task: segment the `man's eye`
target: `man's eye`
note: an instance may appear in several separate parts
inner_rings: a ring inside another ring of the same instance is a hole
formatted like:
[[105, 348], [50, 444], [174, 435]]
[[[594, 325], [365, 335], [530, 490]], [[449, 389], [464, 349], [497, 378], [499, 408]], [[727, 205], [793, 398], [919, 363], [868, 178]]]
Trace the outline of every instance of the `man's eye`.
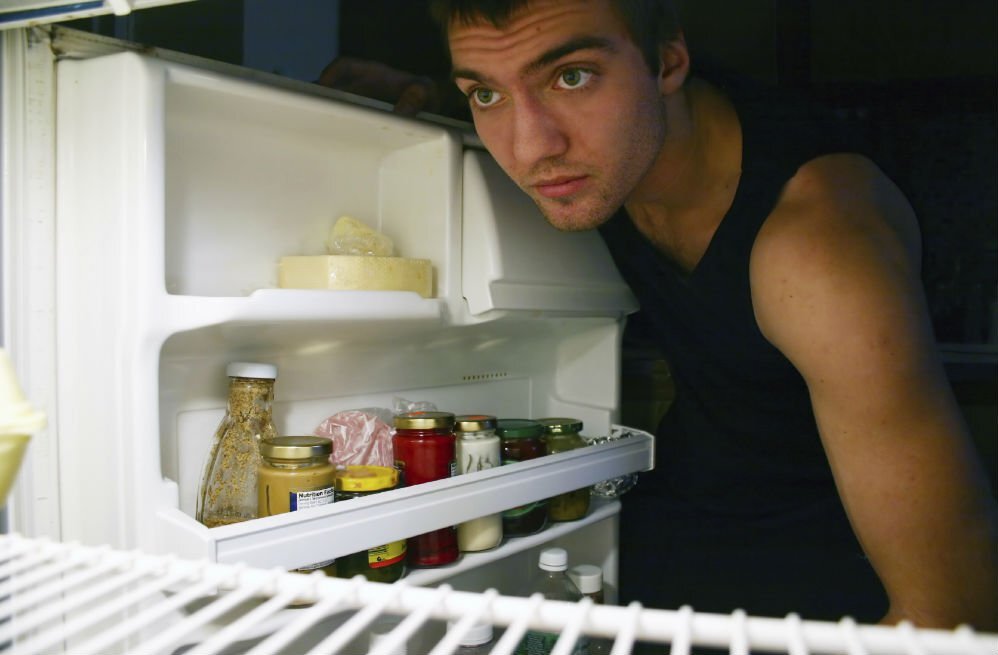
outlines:
[[569, 68], [560, 72], [558, 76], [556, 86], [563, 88], [572, 89], [581, 87], [587, 84], [593, 75], [592, 71], [579, 68]]
[[487, 107], [496, 104], [501, 97], [498, 93], [490, 89], [482, 87], [477, 87], [469, 94], [474, 104], [479, 107]]

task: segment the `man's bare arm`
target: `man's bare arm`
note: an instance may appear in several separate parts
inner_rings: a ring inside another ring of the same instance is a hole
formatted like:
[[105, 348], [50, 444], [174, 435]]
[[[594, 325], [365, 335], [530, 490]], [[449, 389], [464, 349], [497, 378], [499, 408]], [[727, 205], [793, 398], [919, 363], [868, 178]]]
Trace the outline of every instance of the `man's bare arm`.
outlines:
[[910, 207], [895, 186], [871, 163], [855, 155], [833, 155], [808, 163], [791, 182], [760, 234], [752, 258], [752, 293], [759, 325], [768, 339], [790, 359], [806, 379], [825, 450], [853, 528], [891, 599], [887, 621], [907, 619], [921, 626], [947, 627], [966, 622], [979, 629], [998, 629], [998, 514], [984, 474], [938, 358], [919, 277], [919, 236]]

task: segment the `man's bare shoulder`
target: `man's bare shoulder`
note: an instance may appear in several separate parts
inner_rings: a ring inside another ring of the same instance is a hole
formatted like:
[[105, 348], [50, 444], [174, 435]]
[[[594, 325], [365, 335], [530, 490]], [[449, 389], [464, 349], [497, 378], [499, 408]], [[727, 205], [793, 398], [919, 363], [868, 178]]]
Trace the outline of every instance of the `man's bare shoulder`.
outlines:
[[752, 251], [751, 274], [753, 294], [761, 327], [776, 314], [784, 315], [807, 298], [829, 298], [828, 293], [849, 292], [887, 276], [911, 279], [918, 276], [921, 256], [919, 231], [913, 210], [900, 190], [871, 160], [857, 154], [834, 154], [820, 157], [803, 165], [785, 186], [776, 206], [764, 223]]

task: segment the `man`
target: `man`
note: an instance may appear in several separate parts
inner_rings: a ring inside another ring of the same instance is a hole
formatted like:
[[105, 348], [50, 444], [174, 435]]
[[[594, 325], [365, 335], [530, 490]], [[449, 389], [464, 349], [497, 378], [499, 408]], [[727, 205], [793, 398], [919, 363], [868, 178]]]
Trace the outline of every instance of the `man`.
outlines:
[[504, 2], [435, 2], [450, 48], [454, 82], [467, 98], [478, 136], [506, 173], [533, 199], [551, 224], [566, 231], [599, 229], [626, 280], [641, 301], [644, 327], [666, 353], [679, 392], [657, 434], [657, 467], [622, 501], [621, 596], [658, 608], [689, 604], [698, 610], [780, 615], [794, 610], [806, 618], [911, 621], [920, 626], [998, 628], [998, 513], [935, 351], [919, 275], [920, 243], [915, 217], [903, 195], [868, 158], [841, 150], [826, 131], [809, 130], [790, 109], [782, 124], [747, 99], [691, 75], [687, 47], [666, 1], [542, 0]]

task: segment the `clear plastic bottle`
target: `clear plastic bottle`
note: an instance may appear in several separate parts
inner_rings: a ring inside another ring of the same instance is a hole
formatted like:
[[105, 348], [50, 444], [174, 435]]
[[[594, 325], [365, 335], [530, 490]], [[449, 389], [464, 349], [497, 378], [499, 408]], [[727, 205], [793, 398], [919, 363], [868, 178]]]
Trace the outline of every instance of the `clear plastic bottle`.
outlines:
[[[541, 593], [545, 599], [573, 602], [579, 601], [583, 596], [567, 574], [568, 564], [567, 551], [562, 547], [545, 548], [540, 554], [538, 561], [538, 571], [531, 584], [530, 593]], [[515, 651], [515, 655], [548, 655], [552, 650], [560, 635], [556, 633], [550, 633], [529, 629]], [[588, 651], [588, 638], [581, 635], [571, 651], [572, 655], [585, 655]]]
[[210, 528], [244, 521], [258, 517], [258, 469], [262, 461], [259, 447], [262, 440], [279, 436], [272, 421], [272, 406], [274, 395], [274, 382], [277, 376], [276, 366], [262, 363], [236, 362], [228, 364], [229, 392], [226, 413], [216, 431], [204, 466], [197, 500], [196, 519]]
[[[571, 567], [568, 571], [568, 575], [583, 596], [590, 598], [595, 604], [605, 604], [605, 586], [601, 567], [589, 564], [581, 564]], [[590, 637], [588, 643], [588, 655], [604, 655], [611, 652], [613, 643], [611, 639], [600, 637]]]
[[[488, 623], [474, 624], [460, 639], [458, 649], [454, 655], [488, 655], [492, 650], [495, 645], [494, 632], [493, 626]], [[448, 621], [448, 631], [452, 629], [457, 625], [458, 621]]]

